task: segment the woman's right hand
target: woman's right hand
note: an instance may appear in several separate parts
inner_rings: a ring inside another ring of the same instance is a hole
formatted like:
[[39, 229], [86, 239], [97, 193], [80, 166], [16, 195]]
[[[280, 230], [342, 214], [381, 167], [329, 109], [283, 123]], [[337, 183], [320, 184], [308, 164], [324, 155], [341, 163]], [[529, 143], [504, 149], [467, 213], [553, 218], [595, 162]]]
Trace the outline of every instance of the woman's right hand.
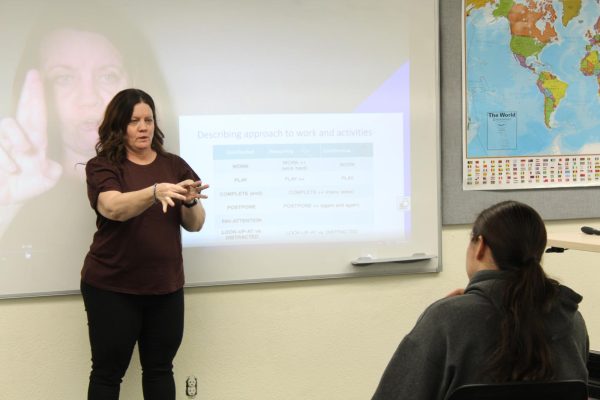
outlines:
[[0, 205], [9, 205], [18, 204], [44, 193], [52, 188], [58, 181], [62, 174], [62, 168], [60, 164], [47, 158], [47, 147], [48, 141], [46, 108], [42, 80], [38, 71], [32, 70], [27, 73], [18, 105], [16, 118], [5, 118], [0, 121]]

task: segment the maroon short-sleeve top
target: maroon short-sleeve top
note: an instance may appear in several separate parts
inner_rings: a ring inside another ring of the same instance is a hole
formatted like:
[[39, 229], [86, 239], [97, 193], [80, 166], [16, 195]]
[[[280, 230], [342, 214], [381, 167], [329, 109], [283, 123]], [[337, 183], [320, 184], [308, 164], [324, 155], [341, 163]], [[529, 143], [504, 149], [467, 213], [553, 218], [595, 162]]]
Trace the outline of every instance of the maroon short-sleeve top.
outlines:
[[118, 191], [123, 193], [144, 189], [156, 183], [177, 183], [187, 179], [198, 180], [198, 176], [184, 160], [175, 154], [158, 154], [153, 162], [147, 165], [140, 165], [127, 160], [117, 166], [102, 157], [92, 158], [86, 165], [87, 188], [89, 201], [97, 216], [96, 223], [97, 229], [88, 253], [85, 258], [81, 274], [82, 279], [85, 283], [102, 289], [131, 294], [164, 294], [173, 292], [184, 286], [184, 279], [181, 236], [181, 202], [176, 201], [176, 207], [168, 207], [167, 212], [163, 214], [161, 202], [158, 202], [137, 216], [122, 222], [111, 220], [101, 215], [97, 209], [98, 196], [101, 192]]

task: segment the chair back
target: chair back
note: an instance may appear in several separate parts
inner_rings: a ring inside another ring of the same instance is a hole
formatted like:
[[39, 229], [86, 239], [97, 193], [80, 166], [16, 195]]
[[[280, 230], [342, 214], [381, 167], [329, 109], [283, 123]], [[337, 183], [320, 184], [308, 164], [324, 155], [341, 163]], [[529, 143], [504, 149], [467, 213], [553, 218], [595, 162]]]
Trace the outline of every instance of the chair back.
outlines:
[[448, 400], [588, 400], [588, 394], [586, 382], [575, 380], [564, 381], [536, 382], [532, 381], [514, 382], [495, 384], [475, 384], [465, 385], [458, 388], [451, 394]]

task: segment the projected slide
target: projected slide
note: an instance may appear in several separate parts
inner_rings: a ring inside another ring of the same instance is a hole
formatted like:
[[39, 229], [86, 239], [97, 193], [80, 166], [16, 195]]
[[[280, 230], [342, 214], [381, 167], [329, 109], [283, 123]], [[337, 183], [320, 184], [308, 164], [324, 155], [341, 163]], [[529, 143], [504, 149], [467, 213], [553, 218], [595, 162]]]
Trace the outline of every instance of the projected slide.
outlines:
[[184, 246], [237, 245], [241, 244], [371, 240], [403, 237], [405, 228], [405, 215], [410, 209], [410, 198], [405, 191], [403, 117], [402, 113], [372, 114], [322, 114], [187, 116], [180, 118], [180, 153], [211, 187], [211, 201], [206, 203], [207, 219], [202, 236], [184, 232]]

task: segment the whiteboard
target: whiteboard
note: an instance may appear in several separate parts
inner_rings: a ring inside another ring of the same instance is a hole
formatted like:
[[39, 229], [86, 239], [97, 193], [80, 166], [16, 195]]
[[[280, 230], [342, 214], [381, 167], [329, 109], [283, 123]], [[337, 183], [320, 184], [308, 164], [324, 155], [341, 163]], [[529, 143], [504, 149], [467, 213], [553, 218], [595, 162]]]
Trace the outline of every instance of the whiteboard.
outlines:
[[[0, 46], [5, 50], [0, 65], [0, 145], [2, 150], [0, 190], [0, 298], [70, 293], [78, 291], [81, 266], [94, 232], [95, 216], [87, 201], [82, 165], [93, 155], [94, 131], [105, 105], [120, 86], [140, 87], [152, 95], [157, 103], [157, 122], [165, 133], [167, 149], [182, 156], [211, 188], [206, 192], [207, 221], [201, 233], [182, 232], [186, 284], [190, 286], [431, 272], [441, 270], [438, 38], [437, 0], [422, 1], [417, 8], [408, 0], [388, 0], [374, 3], [366, 0], [195, 1], [53, 2], [49, 8], [42, 0], [5, 1], [0, 4]], [[30, 144], [23, 158], [15, 158], [20, 137]]]

